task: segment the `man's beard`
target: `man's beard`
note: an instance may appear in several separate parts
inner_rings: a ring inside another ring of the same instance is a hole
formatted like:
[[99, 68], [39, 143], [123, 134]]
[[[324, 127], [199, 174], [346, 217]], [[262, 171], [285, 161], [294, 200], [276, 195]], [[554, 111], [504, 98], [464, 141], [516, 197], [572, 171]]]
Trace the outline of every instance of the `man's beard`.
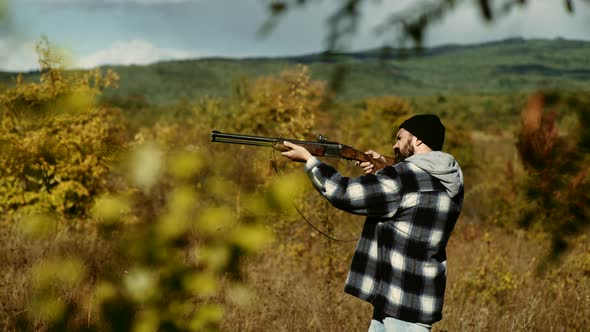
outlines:
[[398, 163], [403, 161], [414, 154], [414, 149], [412, 145], [407, 142], [401, 148], [395, 148], [394, 151], [394, 157], [395, 163]]

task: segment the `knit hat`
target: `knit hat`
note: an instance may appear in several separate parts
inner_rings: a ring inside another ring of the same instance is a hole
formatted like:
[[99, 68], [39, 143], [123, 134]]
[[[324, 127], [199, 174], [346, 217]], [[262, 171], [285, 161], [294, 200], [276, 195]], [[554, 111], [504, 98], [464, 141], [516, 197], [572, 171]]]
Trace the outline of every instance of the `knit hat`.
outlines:
[[420, 115], [416, 115], [404, 121], [399, 128], [403, 128], [419, 139], [434, 151], [440, 151], [443, 145], [445, 134], [445, 128], [439, 117], [433, 114], [422, 114]]

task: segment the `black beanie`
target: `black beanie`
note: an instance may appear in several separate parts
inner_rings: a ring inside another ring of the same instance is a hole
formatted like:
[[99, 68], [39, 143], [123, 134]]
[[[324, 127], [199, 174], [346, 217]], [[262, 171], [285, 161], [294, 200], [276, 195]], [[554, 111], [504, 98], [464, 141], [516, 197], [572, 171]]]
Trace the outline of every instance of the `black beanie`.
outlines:
[[411, 117], [402, 123], [399, 128], [403, 128], [419, 139], [434, 151], [441, 151], [444, 142], [445, 132], [445, 128], [438, 116], [431, 114], [422, 114]]

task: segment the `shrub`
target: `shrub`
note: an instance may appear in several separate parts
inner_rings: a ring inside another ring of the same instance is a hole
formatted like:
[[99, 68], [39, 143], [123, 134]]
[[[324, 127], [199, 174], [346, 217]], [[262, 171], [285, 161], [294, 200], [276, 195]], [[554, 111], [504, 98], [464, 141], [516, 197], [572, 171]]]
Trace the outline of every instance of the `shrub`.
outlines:
[[0, 93], [0, 160], [3, 166], [0, 170], [0, 210], [4, 216], [13, 219], [25, 214], [47, 212], [54, 212], [63, 217], [85, 215], [93, 196], [108, 189], [108, 165], [123, 147], [125, 139], [122, 124], [116, 119], [118, 111], [114, 109], [98, 108], [94, 106], [94, 100], [103, 88], [111, 86], [117, 79], [116, 73], [108, 71], [105, 76], [98, 70], [85, 73], [66, 73], [59, 65], [47, 42], [45, 38], [38, 46], [42, 75], [39, 83], [24, 83], [19, 75], [15, 86]]
[[247, 133], [270, 136], [277, 136], [296, 139], [305, 139], [310, 133], [315, 124], [315, 119], [326, 96], [325, 82], [311, 80], [308, 67], [299, 64], [296, 69], [284, 71], [278, 78], [270, 76], [259, 78], [239, 89], [237, 99], [239, 113], [236, 120], [239, 125], [238, 130]]

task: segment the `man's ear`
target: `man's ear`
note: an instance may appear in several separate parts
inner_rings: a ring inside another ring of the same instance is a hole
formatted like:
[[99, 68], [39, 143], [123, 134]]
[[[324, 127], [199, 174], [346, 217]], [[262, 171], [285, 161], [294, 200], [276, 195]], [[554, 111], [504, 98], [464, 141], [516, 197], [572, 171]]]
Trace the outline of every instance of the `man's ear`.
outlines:
[[413, 140], [415, 145], [418, 146], [422, 144], [423, 143], [422, 140], [419, 139], [415, 136], [413, 136], [412, 140]]

